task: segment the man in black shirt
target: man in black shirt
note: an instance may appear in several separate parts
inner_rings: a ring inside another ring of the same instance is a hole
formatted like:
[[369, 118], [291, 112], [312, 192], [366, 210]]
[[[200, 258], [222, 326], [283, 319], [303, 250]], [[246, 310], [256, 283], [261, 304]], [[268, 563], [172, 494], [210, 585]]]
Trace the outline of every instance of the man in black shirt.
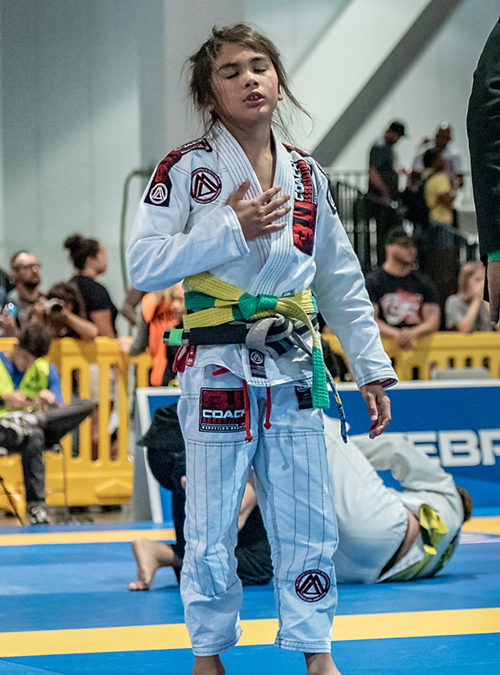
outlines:
[[399, 198], [398, 175], [395, 165], [394, 147], [405, 134], [405, 127], [401, 122], [393, 121], [383, 135], [371, 148], [369, 156], [369, 182], [366, 203], [366, 218], [375, 218], [377, 225], [377, 257], [379, 265], [384, 261], [384, 243], [386, 232], [400, 222], [396, 210]]
[[375, 318], [379, 326], [382, 338], [393, 338], [401, 350], [409, 350], [414, 348], [416, 338], [431, 334], [439, 330], [440, 320], [440, 312], [437, 289], [431, 281], [424, 276], [414, 271], [417, 251], [413, 238], [409, 237], [402, 226], [397, 226], [388, 232], [385, 243], [386, 259], [383, 265], [369, 274], [366, 279], [366, 285], [370, 298], [374, 304]]

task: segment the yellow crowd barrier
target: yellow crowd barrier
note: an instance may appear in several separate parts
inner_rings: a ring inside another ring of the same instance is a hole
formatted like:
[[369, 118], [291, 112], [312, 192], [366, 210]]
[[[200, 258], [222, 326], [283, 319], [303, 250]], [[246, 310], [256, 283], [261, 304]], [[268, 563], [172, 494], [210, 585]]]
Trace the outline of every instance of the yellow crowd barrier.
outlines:
[[[97, 338], [93, 343], [66, 338], [53, 342], [48, 358], [57, 368], [61, 377], [62, 392], [66, 402], [70, 402], [72, 397], [91, 398], [91, 389], [98, 389], [98, 439], [92, 448], [91, 419], [84, 420], [74, 438], [70, 433], [62, 441], [62, 453], [45, 452], [47, 504], [81, 506], [95, 504], [106, 505], [121, 504], [129, 501], [132, 493], [133, 464], [129, 455], [129, 422], [130, 416], [129, 373], [132, 365], [134, 369], [132, 394], [135, 387], [147, 387], [149, 383], [150, 358], [148, 353], [135, 357], [130, 357], [122, 349], [120, 341], [107, 338]], [[25, 512], [24, 486], [20, 458], [16, 454], [0, 457], [0, 475], [12, 496], [21, 515]], [[13, 346], [14, 339], [0, 338], [0, 351], [7, 351]], [[8, 500], [0, 489], [0, 508], [11, 509]], [[117, 424], [115, 435], [111, 433], [110, 422], [115, 417]]]
[[[416, 349], [408, 351], [400, 351], [393, 340], [383, 340], [384, 348], [391, 359], [400, 381], [406, 381], [415, 379], [426, 380], [431, 379], [432, 370], [436, 368], [442, 369], [449, 368], [484, 367], [488, 369], [492, 378], [500, 378], [500, 333], [494, 332], [479, 332], [466, 335], [452, 332], [439, 332], [428, 337], [420, 338], [416, 343]], [[323, 338], [327, 340], [335, 352], [344, 355], [338, 339], [334, 334], [324, 334]]]
[[[92, 448], [91, 420], [87, 419], [80, 426], [76, 441], [70, 434], [63, 439], [61, 453], [45, 452], [47, 503], [55, 505], [84, 506], [93, 504], [108, 505], [127, 503], [132, 495], [133, 464], [129, 455], [129, 424], [131, 404], [130, 397], [136, 387], [147, 387], [149, 383], [150, 357], [148, 353], [130, 358], [118, 339], [98, 338], [91, 343], [65, 338], [52, 343], [48, 358], [59, 370], [64, 399], [69, 403], [75, 394], [82, 398], [91, 398], [91, 381], [98, 371], [98, 444]], [[384, 347], [391, 358], [400, 380], [430, 379], [433, 368], [486, 367], [494, 378], [500, 377], [500, 333], [476, 333], [469, 335], [443, 332], [418, 340], [416, 350], [400, 351], [392, 340], [384, 340]], [[0, 475], [12, 496], [21, 515], [25, 513], [24, 486], [20, 458], [16, 454], [0, 457]], [[325, 334], [325, 338], [337, 353], [343, 354], [337, 336]], [[115, 437], [109, 432], [112, 408], [116, 411], [118, 424]], [[15, 341], [11, 338], [0, 338], [0, 351], [10, 350]], [[11, 509], [8, 500], [0, 489], [0, 508]], [[130, 382], [131, 366], [135, 371]]]

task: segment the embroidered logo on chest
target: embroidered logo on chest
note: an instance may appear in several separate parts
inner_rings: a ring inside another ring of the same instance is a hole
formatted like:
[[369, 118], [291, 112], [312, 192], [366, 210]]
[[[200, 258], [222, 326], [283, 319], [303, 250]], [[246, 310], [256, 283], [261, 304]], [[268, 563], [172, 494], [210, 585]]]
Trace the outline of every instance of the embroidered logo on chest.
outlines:
[[210, 203], [216, 200], [220, 194], [222, 186], [219, 176], [208, 168], [202, 168], [193, 171], [191, 178], [191, 197], [197, 202], [203, 204]]
[[299, 250], [308, 255], [312, 255], [314, 247], [314, 241], [317, 213], [316, 196], [313, 184], [310, 168], [305, 160], [301, 159], [294, 163], [295, 173], [295, 184], [296, 188], [295, 193], [293, 223], [293, 232], [294, 244]]
[[165, 207], [169, 207], [172, 187], [172, 181], [170, 177], [170, 170], [188, 153], [197, 150], [203, 150], [207, 152], [212, 152], [212, 148], [204, 138], [181, 146], [167, 155], [158, 166], [149, 190], [144, 200], [148, 204]]

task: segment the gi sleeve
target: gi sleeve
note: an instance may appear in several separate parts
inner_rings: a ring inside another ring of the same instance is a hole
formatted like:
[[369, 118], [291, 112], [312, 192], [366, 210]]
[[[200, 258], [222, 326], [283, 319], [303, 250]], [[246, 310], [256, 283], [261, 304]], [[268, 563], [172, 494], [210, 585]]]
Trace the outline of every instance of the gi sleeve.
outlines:
[[397, 377], [389, 359], [383, 348], [378, 327], [374, 319], [373, 306], [367, 293], [361, 268], [329, 195], [326, 178], [322, 174], [319, 178], [318, 203], [318, 214], [315, 253], [316, 272], [312, 290], [316, 298], [319, 310], [328, 324], [336, 334], [348, 359], [353, 375], [358, 387], [379, 380], [387, 386], [397, 383]]
[[249, 252], [238, 218], [230, 206], [223, 205], [206, 209], [207, 215], [203, 214], [202, 206], [194, 216], [191, 212], [190, 188], [191, 176], [189, 154], [178, 164], [169, 170], [168, 177], [169, 192], [163, 203], [154, 205], [152, 198], [156, 178], [161, 172], [161, 163], [152, 178], [141, 200], [132, 230], [126, 254], [128, 274], [132, 285], [139, 290], [149, 291], [160, 290], [171, 286], [190, 275], [205, 271], [233, 260]]

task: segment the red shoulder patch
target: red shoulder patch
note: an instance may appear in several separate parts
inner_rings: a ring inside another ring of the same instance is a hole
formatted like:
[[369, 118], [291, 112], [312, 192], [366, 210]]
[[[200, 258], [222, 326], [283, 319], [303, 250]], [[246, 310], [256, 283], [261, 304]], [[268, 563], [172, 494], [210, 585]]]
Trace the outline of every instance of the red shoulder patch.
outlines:
[[212, 148], [206, 139], [201, 139], [186, 144], [173, 151], [166, 156], [158, 166], [153, 180], [144, 201], [149, 204], [168, 207], [170, 202], [170, 197], [172, 185], [169, 175], [171, 170], [181, 159], [186, 154], [195, 150], [204, 150], [207, 152], [212, 152]]
[[305, 157], [309, 157], [310, 155], [304, 151], [301, 150], [292, 145], [283, 143], [283, 145], [289, 153], [290, 152], [297, 152], [300, 156]]
[[312, 178], [307, 162], [302, 159], [297, 161], [295, 164], [297, 168], [296, 177], [300, 176], [301, 188], [299, 193], [300, 199], [297, 198], [297, 189], [294, 202], [293, 221], [293, 232], [294, 244], [299, 250], [308, 255], [312, 255], [314, 246], [314, 241], [317, 213], [317, 206], [315, 202]]

